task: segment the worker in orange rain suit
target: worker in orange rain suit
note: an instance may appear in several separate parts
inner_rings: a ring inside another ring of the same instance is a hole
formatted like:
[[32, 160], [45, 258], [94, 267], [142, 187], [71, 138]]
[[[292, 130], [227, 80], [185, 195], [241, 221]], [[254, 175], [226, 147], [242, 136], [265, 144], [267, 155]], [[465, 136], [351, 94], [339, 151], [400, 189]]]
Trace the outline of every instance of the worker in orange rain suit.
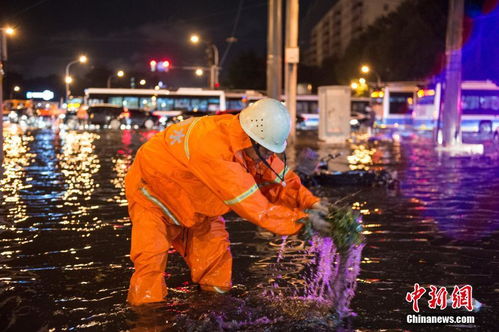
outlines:
[[280, 153], [284, 151], [290, 130], [290, 119], [287, 109], [275, 99], [262, 99], [245, 109], [238, 115], [220, 115], [189, 119], [171, 126], [156, 135], [140, 148], [125, 180], [129, 212], [132, 222], [131, 259], [136, 270], [131, 278], [127, 301], [133, 305], [162, 301], [168, 293], [164, 277], [167, 260], [167, 252], [172, 245], [183, 257], [191, 270], [192, 281], [200, 284], [201, 289], [220, 293], [228, 291], [231, 287], [232, 258], [229, 247], [229, 240], [222, 215], [232, 210], [247, 220], [276, 234], [285, 235], [296, 234], [304, 225], [298, 222], [309, 221], [316, 230], [327, 232], [329, 225], [323, 219], [324, 208], [320, 203], [320, 199], [311, 194], [301, 183], [297, 175], [288, 169], [274, 153]]

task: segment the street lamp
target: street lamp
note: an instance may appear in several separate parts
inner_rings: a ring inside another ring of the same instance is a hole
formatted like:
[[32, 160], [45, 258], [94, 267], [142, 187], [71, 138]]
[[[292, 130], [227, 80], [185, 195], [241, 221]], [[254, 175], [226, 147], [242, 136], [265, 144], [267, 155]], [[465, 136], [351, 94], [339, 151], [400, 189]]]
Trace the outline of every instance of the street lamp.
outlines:
[[190, 40], [193, 44], [197, 44], [200, 40], [199, 36], [195, 34], [193, 34], [192, 36], [191, 34]]
[[3, 79], [4, 73], [3, 66], [3, 62], [7, 60], [7, 35], [13, 35], [16, 31], [11, 27], [0, 28], [0, 110], [1, 108], [0, 117], [0, 171], [2, 170], [3, 158], [4, 154], [3, 153]]
[[[107, 88], [111, 88], [111, 80], [114, 75], [115, 74], [111, 74], [107, 79]], [[116, 72], [116, 76], [120, 78], [123, 77], [124, 77], [125, 74], [123, 70], [119, 70]]]
[[146, 80], [145, 79], [141, 79], [139, 82], [140, 85], [143, 86], [146, 84]]
[[17, 86], [17, 85], [13, 87], [10, 93], [10, 99], [13, 99], [16, 93], [19, 93], [21, 90], [20, 86]]
[[84, 55], [80, 55], [78, 59], [73, 61], [72, 61], [66, 65], [65, 72], [65, 82], [66, 102], [68, 102], [70, 94], [69, 84], [72, 83], [73, 80], [69, 73], [70, 66], [77, 63], [81, 63], [83, 64], [88, 62], [88, 58]]
[[380, 88], [381, 86], [381, 79], [378, 73], [370, 68], [368, 65], [362, 65], [360, 69], [361, 73], [368, 74], [370, 72], [372, 72], [376, 75], [377, 79], [377, 87]]
[[203, 69], [199, 68], [198, 67], [195, 71], [195, 75], [201, 77], [199, 76], [203, 76]]
[[[219, 78], [218, 80], [219, 72], [219, 52], [217, 47], [214, 43], [203, 41], [211, 50], [213, 56], [210, 62], [210, 88], [213, 89], [219, 86]], [[202, 41], [200, 37], [196, 34], [194, 34], [190, 36], [190, 42], [194, 44], [197, 44]]]

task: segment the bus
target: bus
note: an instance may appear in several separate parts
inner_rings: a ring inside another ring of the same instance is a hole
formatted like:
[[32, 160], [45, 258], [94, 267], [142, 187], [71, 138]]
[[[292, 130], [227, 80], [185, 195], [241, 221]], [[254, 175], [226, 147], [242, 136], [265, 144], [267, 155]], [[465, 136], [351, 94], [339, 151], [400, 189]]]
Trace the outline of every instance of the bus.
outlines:
[[[237, 113], [252, 103], [265, 97], [263, 92], [255, 90], [208, 90], [200, 88], [180, 88], [176, 90], [101, 88], [87, 88], [85, 92], [85, 105], [90, 106], [101, 104], [114, 105], [136, 110], [147, 111], [154, 111], [154, 115], [162, 117], [170, 117], [211, 114]], [[297, 128], [306, 129], [317, 129], [319, 120], [318, 95], [297, 95], [296, 111], [297, 115]], [[363, 113], [370, 102], [369, 98], [352, 98], [352, 115]], [[284, 95], [280, 100], [285, 102]]]
[[[311, 128], [316, 128], [318, 125], [318, 99], [317, 95], [296, 95], [296, 104], [297, 126], [304, 129]], [[265, 93], [255, 90], [232, 90], [230, 91], [226, 91], [226, 112], [222, 113], [235, 113], [239, 112], [247, 106], [258, 100], [266, 97]], [[281, 96], [281, 101], [285, 104], [285, 95]]]
[[219, 90], [208, 90], [200, 88], [180, 88], [176, 90], [157, 89], [132, 89], [110, 88], [87, 88], [85, 91], [85, 104], [89, 106], [100, 104], [109, 104], [126, 107], [125, 108], [146, 111], [181, 111], [207, 113], [213, 113], [225, 110], [226, 104], [225, 95], [223, 91]]
[[[443, 104], [441, 83], [429, 85], [423, 83], [407, 82], [399, 83], [388, 83], [382, 94], [373, 99], [382, 106], [382, 112], [378, 116], [378, 124], [382, 126], [404, 126], [424, 130], [431, 130], [439, 125], [439, 118]], [[474, 132], [481, 131], [481, 127], [485, 123], [489, 125], [491, 130], [499, 128], [499, 86], [490, 81], [463, 81], [461, 87], [461, 105], [462, 109], [461, 130], [467, 132]]]

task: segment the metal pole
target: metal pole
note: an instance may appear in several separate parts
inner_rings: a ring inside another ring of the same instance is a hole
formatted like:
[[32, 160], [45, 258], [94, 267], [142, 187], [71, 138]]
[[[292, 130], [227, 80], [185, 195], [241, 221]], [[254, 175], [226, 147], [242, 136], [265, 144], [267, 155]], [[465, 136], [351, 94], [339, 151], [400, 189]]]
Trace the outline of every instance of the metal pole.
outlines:
[[267, 46], [267, 69], [266, 73], [267, 79], [267, 96], [273, 98], [280, 100], [281, 96], [282, 74], [282, 49], [282, 17], [281, 12], [282, 4], [282, 0], [268, 0], [268, 23]]
[[377, 79], [377, 87], [378, 89], [381, 88], [381, 80], [380, 76], [377, 72], [376, 70], [375, 72]]
[[107, 85], [106, 83], [107, 88], [110, 88], [111, 86], [111, 80], [113, 76], [114, 75], [110, 75], [107, 80]]
[[285, 56], [285, 91], [286, 105], [290, 114], [291, 120], [291, 126], [290, 139], [294, 140], [296, 132], [296, 106], [297, 84], [297, 71], [299, 59], [298, 36], [298, 22], [299, 4], [298, 0], [287, 0], [286, 13], [286, 36], [285, 41], [286, 45]]
[[68, 102], [70, 94], [69, 83], [68, 84], [67, 79], [69, 76], [69, 69], [72, 64], [79, 62], [79, 60], [75, 60], [67, 64], [67, 65], [65, 69], [65, 79], [64, 77], [65, 83], [66, 100], [66, 104]]
[[212, 43], [211, 45], [213, 50], [214, 56], [214, 60], [213, 79], [213, 84], [212, 89], [217, 87], [219, 82], [219, 53], [218, 49], [216, 45]]
[[3, 140], [4, 142], [3, 133], [3, 78], [4, 74], [3, 67], [3, 61], [7, 59], [7, 47], [6, 38], [4, 30], [0, 28], [0, 106], [1, 110], [0, 123], [0, 180], [3, 175], [4, 147]]
[[461, 132], [460, 128], [461, 118], [461, 63], [462, 55], [461, 51], [462, 41], [463, 19], [464, 11], [464, 0], [449, 0], [449, 10], [446, 41], [446, 61], [447, 59], [446, 69], [444, 103], [442, 113], [442, 142], [444, 147], [450, 147], [461, 143]]

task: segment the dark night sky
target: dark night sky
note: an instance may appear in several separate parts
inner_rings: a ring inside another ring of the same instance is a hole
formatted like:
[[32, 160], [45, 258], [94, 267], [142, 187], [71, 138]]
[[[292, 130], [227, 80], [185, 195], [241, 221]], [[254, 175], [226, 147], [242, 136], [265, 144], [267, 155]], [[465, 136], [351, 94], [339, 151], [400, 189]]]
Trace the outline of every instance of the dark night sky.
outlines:
[[[164, 58], [171, 59], [174, 65], [206, 65], [206, 60], [203, 47], [190, 45], [188, 39], [191, 33], [198, 32], [204, 39], [212, 41], [218, 46], [221, 58], [228, 45], [224, 40], [232, 34], [240, 0], [194, 1], [162, 0], [31, 0], [2, 0], [0, 7], [0, 23], [16, 26], [18, 31], [14, 38], [9, 39], [9, 58], [7, 70], [20, 73], [25, 77], [45, 76], [51, 74], [63, 75], [66, 64], [82, 53], [88, 54], [91, 61], [90, 65], [102, 65], [112, 70], [120, 68], [127, 70], [146, 71], [151, 58]], [[266, 50], [267, 0], [244, 0], [239, 21], [234, 34], [238, 38], [238, 42], [233, 44], [223, 65], [226, 69], [232, 58], [244, 50], [254, 50], [263, 56]], [[193, 82], [193, 73], [179, 70], [165, 74], [182, 81]], [[84, 74], [89, 66], [75, 65], [70, 68], [73, 75]], [[300, 1], [302, 16], [314, 0]]]

